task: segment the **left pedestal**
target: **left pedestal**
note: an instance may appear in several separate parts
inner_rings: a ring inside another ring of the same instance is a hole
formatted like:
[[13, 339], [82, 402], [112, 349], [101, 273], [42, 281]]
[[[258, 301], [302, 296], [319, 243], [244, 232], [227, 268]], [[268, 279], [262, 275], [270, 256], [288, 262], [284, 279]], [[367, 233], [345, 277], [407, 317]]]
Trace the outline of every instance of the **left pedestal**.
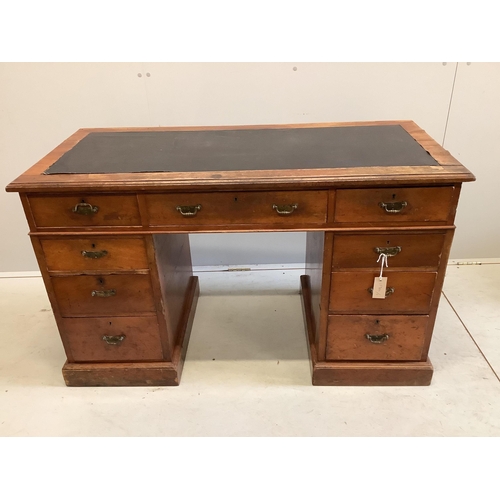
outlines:
[[[142, 218], [134, 196], [40, 196], [27, 196], [23, 201], [32, 231], [30, 235], [68, 360], [62, 370], [67, 386], [138, 386], [179, 385], [199, 292], [198, 279], [193, 276], [188, 234], [154, 234], [142, 227]], [[121, 204], [121, 209], [115, 210], [112, 201]]]

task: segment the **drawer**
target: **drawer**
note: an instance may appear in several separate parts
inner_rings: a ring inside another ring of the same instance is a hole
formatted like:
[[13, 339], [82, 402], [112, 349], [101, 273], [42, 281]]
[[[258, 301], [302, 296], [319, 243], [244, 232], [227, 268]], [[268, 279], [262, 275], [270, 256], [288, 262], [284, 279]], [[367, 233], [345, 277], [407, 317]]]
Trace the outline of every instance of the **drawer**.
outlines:
[[163, 356], [157, 319], [155, 316], [145, 317], [67, 318], [62, 320], [62, 332], [66, 339], [70, 350], [75, 362], [136, 361], [148, 361], [161, 360]]
[[133, 195], [95, 195], [53, 196], [31, 195], [29, 201], [37, 228], [52, 228], [106, 226], [141, 226], [137, 197]]
[[351, 316], [331, 315], [328, 319], [326, 358], [330, 360], [403, 361], [417, 361], [421, 359], [424, 342], [428, 316], [371, 316], [367, 315]]
[[395, 314], [402, 313], [429, 314], [430, 306], [436, 279], [436, 273], [428, 272], [390, 272], [383, 272], [387, 279], [387, 296], [383, 299], [373, 299], [370, 289], [379, 273], [363, 272], [336, 272], [332, 273], [329, 311], [336, 313], [362, 313], [369, 314], [390, 313]]
[[325, 224], [327, 219], [327, 204], [328, 192], [324, 191], [288, 191], [266, 192], [237, 192], [152, 194], [146, 196], [150, 226], [162, 226], [181, 225], [185, 226], [208, 225], [244, 225], [259, 224], [280, 225]]
[[336, 191], [336, 197], [334, 221], [338, 223], [357, 223], [361, 224], [376, 223], [402, 223], [411, 222], [434, 223], [446, 223], [453, 215], [454, 186], [447, 187], [376, 188], [358, 189], [340, 189]]
[[153, 313], [156, 311], [153, 298], [150, 275], [117, 275], [52, 277], [51, 280], [62, 317], [83, 316], [127, 316], [139, 314]]
[[445, 237], [444, 233], [422, 233], [418, 234], [398, 233], [380, 233], [376, 234], [339, 235], [334, 237], [333, 258], [332, 264], [334, 268], [380, 268], [380, 263], [376, 263], [381, 250], [393, 256], [388, 257], [388, 268], [401, 267], [421, 267], [436, 268], [439, 264]]
[[49, 271], [66, 272], [93, 271], [147, 270], [149, 266], [144, 238], [105, 238], [95, 237], [93, 238], [39, 238], [45, 256], [45, 260]]

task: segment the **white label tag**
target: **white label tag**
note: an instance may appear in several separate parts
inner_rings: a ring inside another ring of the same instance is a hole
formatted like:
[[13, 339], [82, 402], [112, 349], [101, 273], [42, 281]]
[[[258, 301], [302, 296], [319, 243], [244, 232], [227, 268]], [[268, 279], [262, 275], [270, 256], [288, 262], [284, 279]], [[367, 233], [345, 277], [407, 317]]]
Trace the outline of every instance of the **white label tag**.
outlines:
[[372, 298], [377, 299], [386, 299], [387, 277], [375, 277], [373, 287]]

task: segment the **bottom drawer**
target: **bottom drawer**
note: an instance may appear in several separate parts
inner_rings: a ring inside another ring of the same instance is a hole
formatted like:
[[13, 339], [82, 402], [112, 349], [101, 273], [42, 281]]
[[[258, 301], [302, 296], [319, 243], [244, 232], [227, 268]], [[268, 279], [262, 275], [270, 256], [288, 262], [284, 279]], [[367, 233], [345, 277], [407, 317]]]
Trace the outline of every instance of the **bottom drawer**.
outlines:
[[85, 318], [63, 318], [62, 323], [65, 336], [75, 362], [136, 361], [148, 361], [163, 360], [158, 324], [156, 316], [147, 317], [117, 317]]
[[424, 342], [428, 316], [409, 316], [331, 315], [328, 320], [328, 326], [326, 356], [327, 360], [383, 360], [417, 361], [421, 359]]

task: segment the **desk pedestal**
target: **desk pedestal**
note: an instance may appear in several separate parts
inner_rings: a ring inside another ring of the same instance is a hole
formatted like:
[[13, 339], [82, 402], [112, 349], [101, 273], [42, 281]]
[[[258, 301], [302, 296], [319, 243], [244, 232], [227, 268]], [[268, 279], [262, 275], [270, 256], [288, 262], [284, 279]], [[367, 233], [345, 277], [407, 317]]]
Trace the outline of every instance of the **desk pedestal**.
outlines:
[[71, 386], [175, 386], [179, 385], [190, 336], [199, 293], [198, 277], [191, 277], [181, 315], [180, 334], [173, 352], [172, 361], [150, 362], [108, 363], [74, 363], [66, 362], [62, 371], [66, 385]]

